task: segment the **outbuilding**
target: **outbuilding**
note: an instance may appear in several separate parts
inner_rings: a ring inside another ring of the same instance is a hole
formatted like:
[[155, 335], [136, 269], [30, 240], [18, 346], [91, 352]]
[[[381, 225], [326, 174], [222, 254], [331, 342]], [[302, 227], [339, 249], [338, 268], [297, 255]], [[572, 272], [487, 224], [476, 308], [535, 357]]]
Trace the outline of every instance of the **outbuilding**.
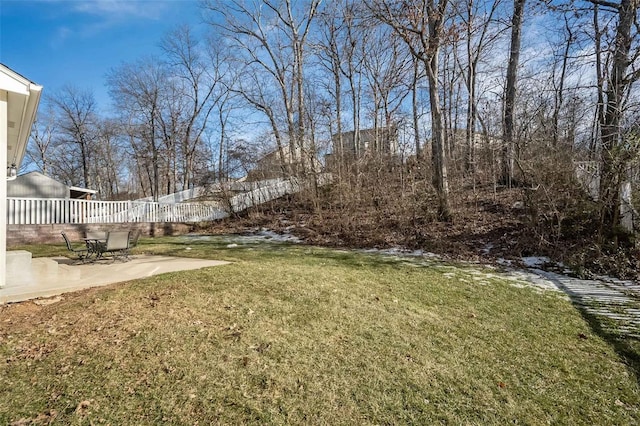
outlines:
[[48, 199], [52, 198], [63, 199], [82, 199], [89, 200], [98, 191], [73, 186], [69, 186], [37, 171], [33, 171], [19, 176], [9, 181], [7, 187], [7, 196], [18, 198], [35, 198]]

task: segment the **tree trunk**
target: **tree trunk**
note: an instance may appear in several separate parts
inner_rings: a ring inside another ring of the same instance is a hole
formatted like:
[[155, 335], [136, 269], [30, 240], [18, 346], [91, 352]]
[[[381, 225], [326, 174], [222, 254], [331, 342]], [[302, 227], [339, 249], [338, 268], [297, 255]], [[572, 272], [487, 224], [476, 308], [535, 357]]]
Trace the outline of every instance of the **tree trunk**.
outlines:
[[412, 112], [413, 126], [415, 145], [416, 158], [418, 161], [422, 159], [422, 150], [420, 140], [419, 118], [418, 103], [418, 93], [419, 71], [419, 66], [420, 62], [414, 56], [413, 61], [413, 70], [412, 93]]
[[503, 154], [502, 181], [508, 188], [512, 187], [514, 177], [515, 149], [514, 133], [516, 88], [521, 42], [521, 34], [525, 0], [514, 0], [514, 9], [512, 19], [512, 28], [509, 59], [506, 77], [505, 102], [504, 111], [504, 141]]
[[[342, 178], [342, 170], [344, 166], [344, 150], [342, 122], [342, 103], [341, 86], [339, 65], [336, 66], [338, 67], [334, 67], [334, 78], [336, 105], [336, 120], [337, 134], [338, 146], [339, 158], [337, 159], [338, 163], [338, 173]], [[336, 150], [334, 147], [334, 153]]]
[[572, 29], [566, 17], [565, 18], [565, 28], [568, 34], [568, 37], [565, 44], [563, 53], [561, 69], [558, 85], [555, 92], [555, 98], [553, 115], [552, 120], [552, 124], [553, 128], [552, 133], [552, 141], [554, 148], [557, 147], [559, 140], [559, 122], [560, 112], [564, 103], [564, 89], [566, 77], [566, 73], [568, 64], [570, 48], [573, 41], [573, 36]]
[[449, 192], [446, 159], [445, 153], [446, 137], [445, 130], [443, 124], [443, 114], [439, 95], [438, 76], [438, 50], [440, 49], [435, 48], [432, 54], [427, 55], [425, 63], [429, 85], [430, 105], [431, 109], [432, 131], [432, 154], [433, 170], [432, 183], [438, 195], [438, 218], [443, 221], [450, 221], [451, 215], [448, 196]]
[[600, 196], [601, 208], [601, 238], [605, 232], [615, 234], [620, 217], [620, 187], [622, 174], [624, 170], [624, 158], [620, 158], [619, 146], [622, 138], [621, 125], [623, 111], [624, 97], [630, 85], [637, 77], [628, 77], [627, 72], [630, 62], [629, 55], [632, 41], [631, 30], [634, 23], [638, 6], [636, 0], [622, 0], [618, 8], [619, 19], [616, 31], [615, 44], [608, 83], [605, 91], [606, 101], [605, 109], [601, 124], [601, 139], [602, 143], [601, 158]]

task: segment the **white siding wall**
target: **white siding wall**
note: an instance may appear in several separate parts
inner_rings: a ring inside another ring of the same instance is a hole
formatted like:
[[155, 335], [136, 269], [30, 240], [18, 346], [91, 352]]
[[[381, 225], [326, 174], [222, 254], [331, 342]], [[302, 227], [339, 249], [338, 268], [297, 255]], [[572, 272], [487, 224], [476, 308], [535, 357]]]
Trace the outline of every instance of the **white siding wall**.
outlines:
[[20, 176], [8, 183], [7, 196], [12, 197], [37, 198], [69, 198], [69, 189], [66, 185], [46, 176], [36, 172], [33, 172]]

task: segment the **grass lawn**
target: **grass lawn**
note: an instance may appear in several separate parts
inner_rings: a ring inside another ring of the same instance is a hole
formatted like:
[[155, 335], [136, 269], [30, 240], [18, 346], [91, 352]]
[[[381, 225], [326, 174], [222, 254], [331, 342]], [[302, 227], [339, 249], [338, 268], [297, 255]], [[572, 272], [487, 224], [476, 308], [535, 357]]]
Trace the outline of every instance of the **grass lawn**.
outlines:
[[[44, 307], [28, 303], [0, 307], [0, 423], [71, 424], [311, 424], [639, 424], [640, 388], [637, 375], [621, 359], [613, 348], [593, 331], [572, 304], [555, 293], [518, 287], [497, 278], [478, 280], [464, 267], [415, 266], [371, 255], [298, 246], [246, 244], [227, 249], [226, 242], [169, 238], [143, 241], [138, 250], [154, 253], [231, 260], [231, 265], [170, 274], [68, 295], [61, 302]], [[29, 247], [38, 254], [65, 253], [60, 246]]]

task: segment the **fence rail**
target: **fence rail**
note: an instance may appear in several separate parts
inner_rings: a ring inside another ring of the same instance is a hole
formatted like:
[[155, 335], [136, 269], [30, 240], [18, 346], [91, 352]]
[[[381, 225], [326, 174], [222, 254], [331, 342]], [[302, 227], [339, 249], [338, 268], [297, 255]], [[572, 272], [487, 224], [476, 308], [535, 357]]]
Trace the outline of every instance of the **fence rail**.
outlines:
[[18, 198], [8, 197], [7, 202], [7, 224], [67, 224], [102, 223], [159, 222], [196, 222], [216, 219], [224, 216], [224, 210], [219, 205], [211, 203], [183, 203], [179, 204], [146, 202], [122, 201], [103, 201], [64, 199], [52, 199]]
[[[239, 212], [246, 209], [299, 191], [308, 184], [294, 178], [289, 179], [276, 179], [254, 183], [243, 183], [246, 192], [232, 196], [224, 202], [198, 202], [190, 203], [135, 201], [102, 201], [67, 199], [48, 199], [7, 197], [7, 224], [71, 224], [153, 222], [177, 222], [184, 223], [210, 221], [228, 217], [230, 212]], [[321, 186], [331, 182], [332, 178], [330, 174], [319, 174], [316, 178], [315, 184]]]

